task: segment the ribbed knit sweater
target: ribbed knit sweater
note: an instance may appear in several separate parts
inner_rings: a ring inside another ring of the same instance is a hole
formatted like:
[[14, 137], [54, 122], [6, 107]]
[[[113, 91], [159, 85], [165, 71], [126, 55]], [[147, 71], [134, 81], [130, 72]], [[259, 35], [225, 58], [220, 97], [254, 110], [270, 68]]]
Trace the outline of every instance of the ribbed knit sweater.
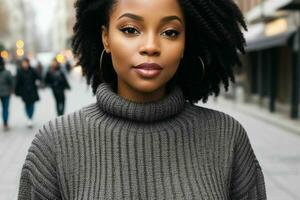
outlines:
[[266, 199], [264, 180], [262, 172], [245, 131], [238, 121], [228, 115], [221, 112], [189, 104], [185, 101], [182, 91], [178, 88], [174, 88], [164, 99], [154, 102], [142, 104], [129, 101], [117, 95], [108, 84], [101, 84], [97, 91], [97, 102], [71, 114], [54, 119], [42, 127], [36, 135], [29, 150], [21, 175], [18, 200], [41, 199], [89, 200], [128, 199], [139, 200], [154, 199], [169, 199], [225, 200], [230, 199], [237, 200], [249, 200]]

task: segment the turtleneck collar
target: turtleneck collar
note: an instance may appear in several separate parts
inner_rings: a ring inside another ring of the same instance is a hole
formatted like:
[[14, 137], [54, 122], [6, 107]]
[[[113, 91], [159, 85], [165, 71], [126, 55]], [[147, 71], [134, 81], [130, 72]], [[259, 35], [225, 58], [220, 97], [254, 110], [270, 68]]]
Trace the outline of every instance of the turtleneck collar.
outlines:
[[136, 121], [146, 122], [150, 122], [165, 119], [175, 115], [181, 112], [184, 108], [185, 100], [182, 92], [180, 88], [178, 87], [173, 88], [167, 96], [160, 100], [152, 102], [146, 103], [137, 103], [126, 99], [122, 97], [115, 93], [110, 85], [106, 83], [99, 84], [96, 94], [98, 106], [104, 111], [111, 115]]

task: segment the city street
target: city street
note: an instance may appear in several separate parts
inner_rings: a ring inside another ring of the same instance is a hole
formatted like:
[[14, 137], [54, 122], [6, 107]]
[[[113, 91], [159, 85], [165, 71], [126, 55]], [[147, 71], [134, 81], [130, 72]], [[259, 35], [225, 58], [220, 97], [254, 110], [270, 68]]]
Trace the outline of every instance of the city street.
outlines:
[[[226, 103], [225, 100], [216, 102], [211, 99], [206, 106], [221, 110], [231, 115], [239, 121], [247, 131], [252, 145], [263, 170], [265, 177], [268, 199], [273, 200], [300, 200], [300, 196], [299, 192], [300, 186], [300, 135], [292, 133], [254, 117], [241, 112], [235, 108], [234, 104]], [[35, 129], [30, 129], [26, 128], [26, 120], [23, 105], [20, 99], [13, 96], [11, 100], [11, 105], [10, 109], [11, 113], [10, 120], [11, 130], [7, 132], [0, 131], [0, 200], [16, 200], [17, 194], [20, 171], [26, 155], [27, 150], [34, 135], [38, 128], [47, 121], [55, 117], [54, 101], [50, 89], [45, 89], [40, 92], [41, 100], [36, 104], [35, 123]], [[85, 84], [85, 80], [77, 74], [73, 72], [69, 77], [72, 89], [67, 94], [66, 113], [76, 110], [96, 100], [95, 99]]]

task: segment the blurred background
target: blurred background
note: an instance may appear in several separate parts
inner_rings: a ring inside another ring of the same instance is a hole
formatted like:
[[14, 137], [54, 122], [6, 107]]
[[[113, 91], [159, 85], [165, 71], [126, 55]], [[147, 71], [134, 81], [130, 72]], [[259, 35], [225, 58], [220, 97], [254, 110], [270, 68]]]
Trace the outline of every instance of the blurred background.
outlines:
[[[235, 0], [238, 5], [244, 13], [248, 26], [248, 31], [244, 33], [247, 41], [246, 54], [240, 56], [244, 67], [235, 69], [236, 83], [231, 85], [228, 92], [222, 91], [222, 95], [217, 98], [211, 97], [206, 105], [201, 103], [197, 105], [213, 108], [228, 113], [240, 121], [247, 131], [252, 145], [263, 170], [265, 177], [268, 199], [275, 200], [300, 200], [300, 119], [299, 115], [300, 101], [300, 0]], [[65, 91], [65, 114], [72, 112], [95, 101], [95, 98], [82, 76], [80, 68], [74, 66], [76, 62], [71, 52], [71, 40], [75, 14], [73, 6], [75, 0], [0, 0], [0, 55], [4, 59], [6, 68], [15, 80], [23, 58], [28, 57], [32, 68], [39, 72], [38, 89], [40, 100], [35, 103], [33, 120], [29, 123], [21, 97], [11, 94], [9, 108], [9, 128], [0, 127], [0, 200], [12, 200], [17, 198], [18, 185], [20, 172], [29, 146], [37, 130], [47, 121], [57, 116], [56, 102], [50, 87], [43, 81], [55, 58], [71, 88]]]

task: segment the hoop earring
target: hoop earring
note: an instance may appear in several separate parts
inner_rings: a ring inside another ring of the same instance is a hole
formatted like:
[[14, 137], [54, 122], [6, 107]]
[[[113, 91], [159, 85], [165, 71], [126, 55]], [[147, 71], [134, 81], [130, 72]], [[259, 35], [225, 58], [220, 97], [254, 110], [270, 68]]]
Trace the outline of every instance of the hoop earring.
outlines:
[[199, 55], [198, 58], [200, 61], [201, 62], [203, 71], [202, 72], [202, 80], [203, 80], [205, 73], [205, 65], [201, 57]]
[[100, 57], [100, 73], [102, 70], [102, 63], [103, 57], [105, 50], [104, 48], [103, 50]]

